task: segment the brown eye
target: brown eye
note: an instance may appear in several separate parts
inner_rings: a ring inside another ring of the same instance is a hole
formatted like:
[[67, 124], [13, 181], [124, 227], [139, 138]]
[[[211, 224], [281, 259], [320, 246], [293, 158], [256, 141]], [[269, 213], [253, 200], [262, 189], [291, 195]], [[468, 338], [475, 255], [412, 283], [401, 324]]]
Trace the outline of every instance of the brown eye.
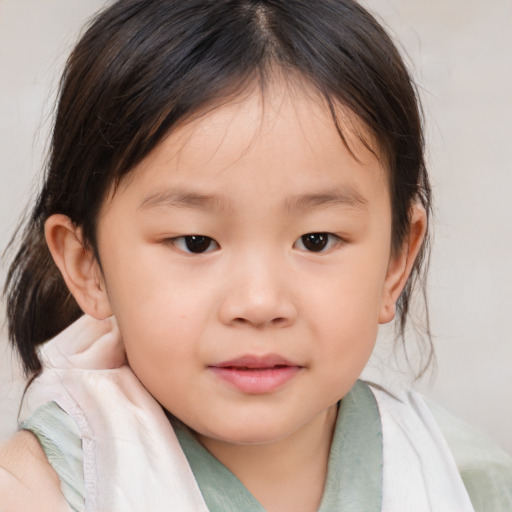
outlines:
[[328, 240], [328, 235], [324, 233], [312, 233], [301, 236], [302, 242], [305, 248], [310, 251], [317, 252], [322, 251], [326, 247]]
[[213, 239], [207, 236], [201, 235], [188, 235], [166, 240], [167, 243], [172, 245], [181, 251], [187, 253], [199, 254], [219, 249], [219, 244]]
[[197, 253], [203, 253], [209, 250], [212, 244], [213, 240], [208, 237], [200, 235], [192, 235], [190, 236], [185, 236], [184, 238], [185, 244], [187, 248], [190, 252]]
[[311, 252], [321, 252], [327, 249], [331, 248], [340, 240], [337, 236], [330, 233], [320, 232], [318, 233], [308, 233], [302, 236], [295, 242], [294, 247], [300, 250]]

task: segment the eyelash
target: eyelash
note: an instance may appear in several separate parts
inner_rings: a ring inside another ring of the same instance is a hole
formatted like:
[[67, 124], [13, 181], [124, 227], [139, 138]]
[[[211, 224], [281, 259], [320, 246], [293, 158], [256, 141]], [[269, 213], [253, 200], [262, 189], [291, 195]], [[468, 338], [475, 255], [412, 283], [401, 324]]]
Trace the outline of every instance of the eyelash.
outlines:
[[[336, 235], [326, 232], [312, 232], [302, 235], [294, 244], [294, 248], [308, 252], [319, 253], [326, 252], [333, 248], [343, 240]], [[313, 244], [314, 249], [306, 247], [306, 244]], [[297, 246], [302, 245], [302, 248]]]
[[[189, 254], [202, 254], [214, 251], [220, 248], [219, 244], [213, 239], [204, 235], [187, 235], [164, 240], [166, 243], [172, 245], [182, 252]], [[206, 245], [205, 250], [201, 250], [195, 251], [196, 248], [202, 249]], [[192, 246], [196, 243], [196, 247]]]
[[[335, 234], [324, 232], [311, 232], [303, 235], [296, 240], [292, 247], [302, 251], [316, 253], [326, 252], [340, 243], [343, 240]], [[220, 248], [219, 244], [212, 238], [204, 235], [186, 235], [165, 240], [165, 242], [172, 245], [182, 252], [189, 254], [202, 254], [214, 251]]]

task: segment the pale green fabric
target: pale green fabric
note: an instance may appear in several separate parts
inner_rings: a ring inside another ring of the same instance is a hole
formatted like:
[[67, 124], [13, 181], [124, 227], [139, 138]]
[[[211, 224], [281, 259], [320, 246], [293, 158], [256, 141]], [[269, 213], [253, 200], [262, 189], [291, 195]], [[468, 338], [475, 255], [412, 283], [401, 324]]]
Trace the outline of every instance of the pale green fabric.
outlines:
[[382, 469], [383, 459], [382, 430], [378, 408], [373, 394], [366, 383], [357, 381], [353, 389], [342, 399], [330, 453], [327, 477], [322, 501], [318, 512], [350, 511], [377, 512], [381, 511], [382, 495]]
[[173, 419], [173, 424], [177, 437], [189, 463], [209, 511], [214, 512], [266, 512], [261, 504], [249, 493], [245, 487], [235, 475], [214, 457], [200, 444], [190, 430], [182, 424]]
[[85, 512], [85, 490], [83, 466], [83, 455], [80, 431], [70, 416], [66, 413], [54, 402], [50, 402], [41, 406], [21, 425], [21, 429], [31, 431], [38, 439], [50, 463], [59, 476], [61, 489], [64, 496], [73, 512]]

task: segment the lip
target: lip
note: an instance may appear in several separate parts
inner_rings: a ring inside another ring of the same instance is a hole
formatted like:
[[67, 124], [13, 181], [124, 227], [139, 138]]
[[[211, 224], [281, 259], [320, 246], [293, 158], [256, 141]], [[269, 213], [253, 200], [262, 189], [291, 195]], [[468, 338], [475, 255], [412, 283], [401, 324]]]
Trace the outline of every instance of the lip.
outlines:
[[209, 366], [209, 369], [218, 377], [240, 391], [247, 394], [264, 394], [271, 393], [277, 390], [294, 377], [303, 367], [276, 354], [269, 354], [263, 356], [247, 355], [234, 359]]

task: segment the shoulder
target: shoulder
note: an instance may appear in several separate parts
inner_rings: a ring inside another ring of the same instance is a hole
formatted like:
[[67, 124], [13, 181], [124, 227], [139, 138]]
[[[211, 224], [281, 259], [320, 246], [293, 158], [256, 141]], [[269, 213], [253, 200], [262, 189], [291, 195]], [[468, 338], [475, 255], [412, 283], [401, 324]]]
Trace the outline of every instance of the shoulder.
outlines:
[[[385, 411], [387, 418], [398, 426], [397, 432], [406, 432], [408, 439], [415, 443], [419, 441], [427, 443], [430, 438], [435, 439], [435, 446], [450, 457], [453, 466], [459, 473], [467, 493], [476, 512], [510, 512], [512, 508], [512, 458], [499, 447], [494, 441], [461, 420], [453, 416], [441, 407], [413, 390], [400, 388], [390, 390], [374, 383], [368, 383], [377, 400], [381, 415]], [[421, 431], [427, 436], [423, 439], [418, 435]]]
[[512, 458], [497, 445], [494, 441], [478, 430], [452, 415], [438, 405], [426, 399], [426, 402], [447, 442], [476, 511], [493, 510], [493, 511], [512, 510]]
[[28, 431], [19, 431], [7, 443], [0, 447], [0, 512], [19, 512], [35, 510], [61, 512], [70, 510], [60, 490], [59, 478], [49, 463], [43, 450], [36, 437]]

